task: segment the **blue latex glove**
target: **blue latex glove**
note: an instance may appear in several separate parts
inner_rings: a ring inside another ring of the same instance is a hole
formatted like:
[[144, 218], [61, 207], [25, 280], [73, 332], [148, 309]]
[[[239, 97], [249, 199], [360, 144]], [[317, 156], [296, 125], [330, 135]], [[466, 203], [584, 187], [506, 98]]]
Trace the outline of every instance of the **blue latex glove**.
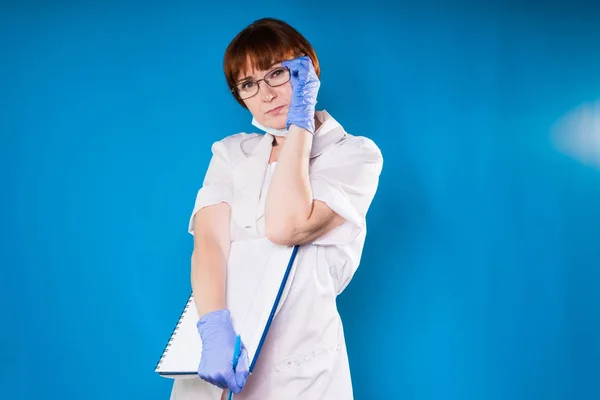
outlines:
[[206, 381], [223, 389], [227, 389], [236, 394], [240, 392], [245, 384], [249, 373], [249, 362], [246, 349], [242, 342], [237, 367], [233, 367], [233, 359], [236, 340], [236, 336], [231, 319], [229, 310], [224, 309], [208, 313], [198, 321], [197, 326], [203, 344], [201, 361], [198, 370], [198, 375]]
[[293, 124], [306, 130], [314, 134], [315, 130], [315, 124], [314, 117], [318, 91], [320, 87], [320, 81], [314, 69], [311, 59], [307, 56], [303, 56], [295, 59], [283, 61], [282, 66], [289, 68], [291, 75], [292, 96], [288, 114], [286, 128], [289, 130], [290, 125]]

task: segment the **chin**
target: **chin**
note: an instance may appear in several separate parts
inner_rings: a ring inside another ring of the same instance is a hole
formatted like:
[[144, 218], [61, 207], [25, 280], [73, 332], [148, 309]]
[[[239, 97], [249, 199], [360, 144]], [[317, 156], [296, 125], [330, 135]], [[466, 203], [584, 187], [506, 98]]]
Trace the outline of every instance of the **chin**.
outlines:
[[270, 127], [274, 129], [285, 129], [286, 127], [287, 119], [287, 115], [281, 115], [274, 117], [270, 118], [266, 121], [265, 125]]

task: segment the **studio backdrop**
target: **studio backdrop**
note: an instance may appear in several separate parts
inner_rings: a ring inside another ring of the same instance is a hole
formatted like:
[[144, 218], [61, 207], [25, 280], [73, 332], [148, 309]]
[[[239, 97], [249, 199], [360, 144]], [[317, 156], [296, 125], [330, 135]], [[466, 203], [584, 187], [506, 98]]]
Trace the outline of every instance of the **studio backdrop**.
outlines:
[[0, 264], [1, 328], [0, 398], [26, 400], [58, 399], [93, 400], [168, 399], [171, 382], [153, 371], [189, 293], [192, 238], [187, 232], [188, 220], [211, 155], [210, 144], [230, 134], [255, 131], [249, 114], [230, 97], [222, 71], [223, 52], [234, 35], [255, 19], [268, 16], [284, 19], [300, 30], [314, 45], [323, 68], [318, 108], [328, 110], [351, 134], [368, 136], [380, 146], [385, 160], [379, 188], [368, 217], [368, 234], [361, 266], [339, 302], [347, 339], [356, 399], [453, 400], [584, 400], [600, 398], [600, 101], [600, 14], [593, 2], [486, 2], [398, 2], [210, 2], [4, 2], [0, 7]]

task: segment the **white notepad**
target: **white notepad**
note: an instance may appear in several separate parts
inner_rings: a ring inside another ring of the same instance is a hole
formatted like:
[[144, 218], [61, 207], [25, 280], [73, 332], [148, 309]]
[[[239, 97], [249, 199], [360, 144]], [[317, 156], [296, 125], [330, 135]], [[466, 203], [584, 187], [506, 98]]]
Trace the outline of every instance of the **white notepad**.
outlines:
[[[252, 370], [271, 322], [283, 304], [295, 271], [295, 257], [298, 248], [277, 245], [264, 238], [254, 240], [232, 243], [227, 266], [227, 280], [226, 293], [227, 305], [231, 313], [234, 329], [239, 334], [247, 350]], [[187, 301], [183, 311], [155, 369], [162, 376], [172, 378], [197, 378], [197, 371], [201, 356], [202, 344], [197, 329], [198, 314], [192, 293]]]

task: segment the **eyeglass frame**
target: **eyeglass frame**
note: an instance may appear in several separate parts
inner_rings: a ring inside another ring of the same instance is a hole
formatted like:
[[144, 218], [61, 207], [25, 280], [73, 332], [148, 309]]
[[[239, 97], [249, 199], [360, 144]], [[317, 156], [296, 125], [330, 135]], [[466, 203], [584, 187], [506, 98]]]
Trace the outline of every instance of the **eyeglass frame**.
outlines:
[[[264, 75], [262, 79], [251, 81], [257, 84], [257, 88], [256, 93], [248, 97], [242, 99], [238, 92], [238, 86], [242, 84], [248, 82], [246, 81], [237, 84], [232, 88], [230, 89], [232, 93], [236, 97], [241, 100], [246, 100], [251, 98], [257, 95], [260, 91], [260, 82], [263, 81], [270, 87], [278, 87], [283, 85], [287, 83], [291, 80], [291, 71], [288, 67], [280, 66]], [[266, 80], [267, 76], [274, 73], [280, 70], [287, 70], [289, 74], [289, 78], [284, 82], [278, 85], [273, 86]]]

